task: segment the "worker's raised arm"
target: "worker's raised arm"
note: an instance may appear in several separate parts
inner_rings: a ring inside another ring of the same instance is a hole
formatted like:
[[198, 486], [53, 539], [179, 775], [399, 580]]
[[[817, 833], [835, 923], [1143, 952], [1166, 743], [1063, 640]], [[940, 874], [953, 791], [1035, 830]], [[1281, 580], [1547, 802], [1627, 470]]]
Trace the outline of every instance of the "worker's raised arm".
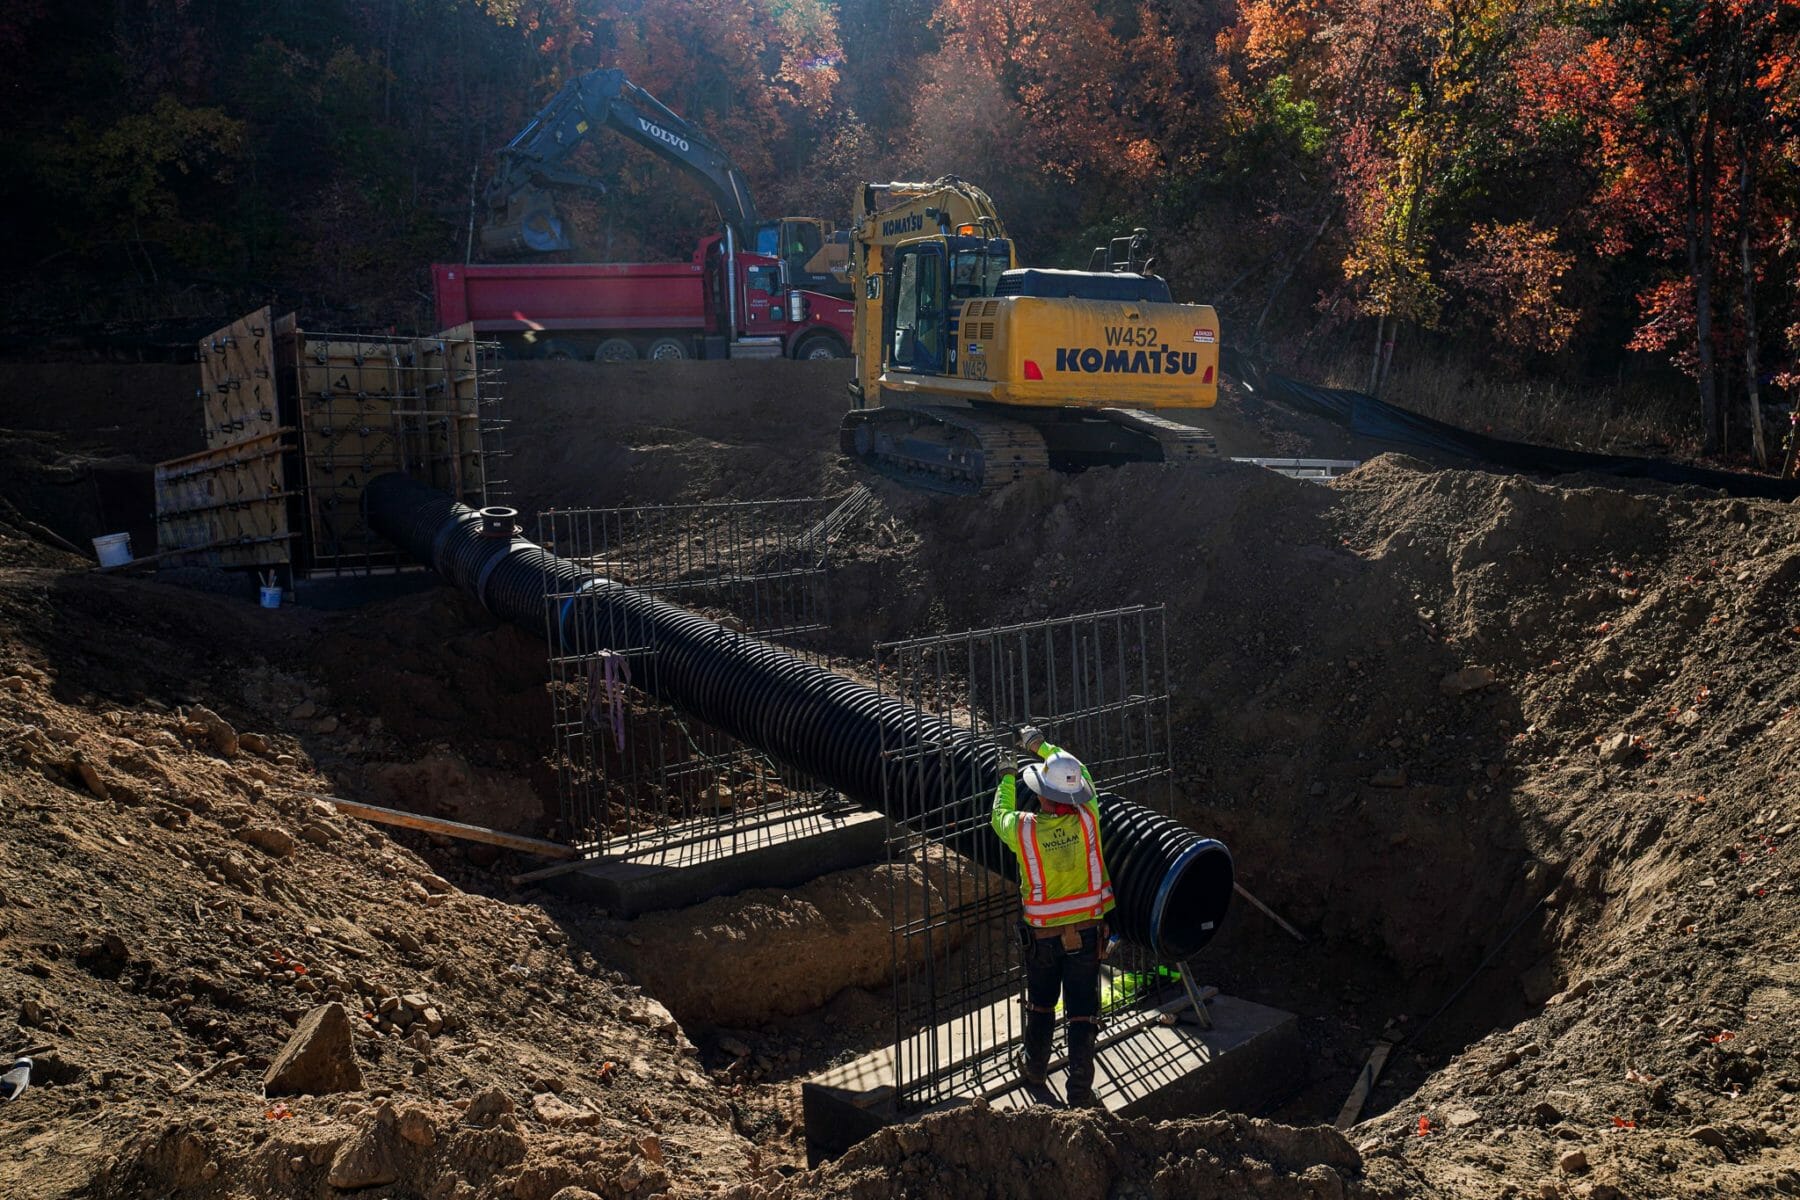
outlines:
[[1009, 757], [1003, 756], [1001, 760], [1001, 780], [996, 790], [991, 818], [991, 824], [995, 832], [1008, 847], [1016, 852], [1019, 844], [1018, 827], [1023, 815], [1016, 811], [1016, 769]]

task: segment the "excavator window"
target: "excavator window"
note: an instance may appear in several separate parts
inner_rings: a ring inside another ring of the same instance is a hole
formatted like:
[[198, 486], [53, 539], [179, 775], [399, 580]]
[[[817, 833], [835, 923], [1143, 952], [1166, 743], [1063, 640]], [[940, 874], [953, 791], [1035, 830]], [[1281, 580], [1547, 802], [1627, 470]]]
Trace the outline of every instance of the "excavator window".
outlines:
[[818, 226], [810, 222], [794, 221], [787, 223], [788, 253], [792, 256], [798, 258], [802, 264], [818, 252], [822, 244], [822, 238]]
[[959, 250], [952, 255], [951, 284], [951, 298], [958, 300], [994, 295], [1000, 276], [1011, 266], [1007, 257], [995, 254], [985, 247], [974, 250]]
[[944, 295], [944, 257], [940, 245], [926, 244], [901, 248], [895, 270], [895, 285], [892, 292], [889, 349], [889, 364], [902, 369], [930, 373], [941, 373], [943, 362]]

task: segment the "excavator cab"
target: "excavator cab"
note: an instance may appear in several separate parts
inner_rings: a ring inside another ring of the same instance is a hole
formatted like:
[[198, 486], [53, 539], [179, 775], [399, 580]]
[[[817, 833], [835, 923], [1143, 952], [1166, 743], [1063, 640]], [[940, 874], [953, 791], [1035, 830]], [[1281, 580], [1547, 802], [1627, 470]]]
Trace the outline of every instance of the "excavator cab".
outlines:
[[1013, 266], [1013, 248], [1010, 240], [961, 233], [915, 239], [900, 244], [892, 255], [883, 307], [884, 329], [883, 346], [886, 369], [917, 374], [940, 375], [953, 371], [960, 312], [965, 301], [995, 295], [1002, 275]]

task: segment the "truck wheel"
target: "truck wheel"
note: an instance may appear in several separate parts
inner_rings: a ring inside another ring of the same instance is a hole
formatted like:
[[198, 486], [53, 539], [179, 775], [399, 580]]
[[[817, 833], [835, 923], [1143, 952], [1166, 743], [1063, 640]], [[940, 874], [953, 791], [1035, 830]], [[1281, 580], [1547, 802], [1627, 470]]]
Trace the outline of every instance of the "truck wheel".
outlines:
[[837, 338], [828, 334], [815, 334], [803, 340], [796, 349], [795, 358], [799, 360], [818, 360], [842, 358], [847, 356], [847, 349]]
[[597, 348], [594, 357], [596, 362], [609, 363], [624, 362], [636, 360], [638, 356], [636, 348], [629, 340], [617, 337], [604, 339]]
[[661, 337], [649, 344], [645, 357], [650, 360], [669, 361], [686, 359], [692, 357], [688, 347], [681, 339], [671, 337]]
[[578, 357], [574, 347], [569, 342], [557, 339], [547, 339], [536, 346], [536, 357], [541, 359], [563, 361], [572, 361]]

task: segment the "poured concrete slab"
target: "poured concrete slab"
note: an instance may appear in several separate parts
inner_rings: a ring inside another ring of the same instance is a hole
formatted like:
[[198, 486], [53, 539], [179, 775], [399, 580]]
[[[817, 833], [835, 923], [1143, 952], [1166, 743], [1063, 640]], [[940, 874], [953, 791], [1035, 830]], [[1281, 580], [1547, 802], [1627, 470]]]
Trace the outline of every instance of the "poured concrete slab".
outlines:
[[[1296, 1015], [1228, 996], [1215, 996], [1207, 1005], [1212, 1029], [1182, 1022], [1163, 1024], [1155, 1015], [1124, 1017], [1102, 1032], [1097, 1059], [1095, 1093], [1107, 1110], [1125, 1116], [1163, 1119], [1221, 1111], [1256, 1112], [1297, 1089], [1304, 1080], [1304, 1060]], [[889, 1046], [804, 1081], [802, 1095], [809, 1161], [813, 1165], [836, 1157], [880, 1128], [903, 1119], [895, 1109], [895, 1048]], [[909, 1064], [988, 1062], [1011, 1052], [1017, 1000], [1009, 999], [910, 1038], [901, 1050]], [[1045, 1088], [1028, 1087], [1009, 1069], [1001, 1070], [1002, 1082], [984, 1086], [977, 1070], [947, 1067], [951, 1091], [959, 1096], [929, 1112], [981, 1097], [998, 1109], [1021, 1109], [1037, 1103], [1062, 1104], [1066, 1082], [1065, 1061], [1058, 1057]], [[1182, 997], [1156, 1011], [1172, 1015], [1190, 1006]]]
[[807, 813], [720, 829], [714, 824], [668, 830], [657, 843], [641, 846], [620, 845], [621, 853], [600, 855], [581, 867], [545, 880], [544, 887], [594, 902], [621, 916], [689, 906], [715, 896], [732, 894], [752, 888], [793, 886], [831, 872], [884, 860], [889, 826], [881, 814], [849, 809], [836, 813]]

